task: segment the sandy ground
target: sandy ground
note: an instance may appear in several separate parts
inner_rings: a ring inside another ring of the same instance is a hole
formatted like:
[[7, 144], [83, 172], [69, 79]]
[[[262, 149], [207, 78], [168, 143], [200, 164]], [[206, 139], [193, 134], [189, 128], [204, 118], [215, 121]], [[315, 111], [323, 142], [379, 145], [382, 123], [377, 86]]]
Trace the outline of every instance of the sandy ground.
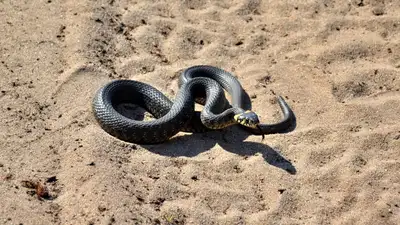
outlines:
[[[0, 139], [0, 224], [398, 224], [400, 218], [400, 0], [336, 0], [275, 1], [247, 0], [129, 0], [19, 0], [0, 0]], [[96, 123], [91, 110], [91, 102], [96, 90], [113, 79], [134, 79], [149, 83], [173, 97], [176, 92], [178, 71], [196, 64], [207, 64], [221, 67], [237, 75], [245, 89], [253, 96], [253, 109], [260, 114], [263, 122], [276, 122], [281, 116], [274, 94], [284, 95], [297, 117], [297, 127], [292, 133], [268, 135], [263, 142], [259, 136], [250, 136], [236, 127], [222, 131], [203, 134], [180, 134], [169, 142], [161, 145], [141, 146], [123, 142], [105, 133]], [[50, 198], [39, 199], [26, 181], [39, 182], [48, 188]]]

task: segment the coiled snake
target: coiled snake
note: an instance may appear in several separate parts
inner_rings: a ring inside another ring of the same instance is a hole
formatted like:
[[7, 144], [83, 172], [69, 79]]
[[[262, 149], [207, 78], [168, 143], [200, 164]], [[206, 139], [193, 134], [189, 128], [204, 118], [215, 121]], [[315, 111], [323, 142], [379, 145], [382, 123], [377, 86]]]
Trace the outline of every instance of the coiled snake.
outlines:
[[[122, 140], [139, 144], [154, 144], [164, 142], [179, 132], [202, 132], [214, 129], [221, 129], [232, 125], [238, 124], [252, 133], [258, 135], [270, 134], [283, 132], [291, 126], [294, 119], [294, 114], [282, 97], [278, 96], [278, 102], [283, 113], [283, 118], [280, 122], [273, 124], [260, 124], [257, 114], [246, 109], [245, 102], [246, 94], [239, 82], [232, 74], [219, 68], [203, 65], [186, 68], [178, 80], [180, 88], [173, 103], [162, 93], [150, 85], [135, 80], [116, 80], [109, 83], [96, 92], [92, 105], [95, 117], [102, 128], [110, 134]], [[117, 106], [124, 103], [130, 103], [140, 106], [153, 115], [156, 119], [148, 121], [133, 120], [123, 115], [116, 110]], [[195, 101], [205, 105], [200, 113], [194, 110]], [[231, 106], [225, 98], [223, 87], [231, 96]]]

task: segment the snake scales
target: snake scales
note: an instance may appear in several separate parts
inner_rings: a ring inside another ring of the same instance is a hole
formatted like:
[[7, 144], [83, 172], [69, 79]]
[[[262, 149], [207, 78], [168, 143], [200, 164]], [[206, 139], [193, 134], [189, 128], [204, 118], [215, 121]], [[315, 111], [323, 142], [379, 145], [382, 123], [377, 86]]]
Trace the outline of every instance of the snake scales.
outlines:
[[[280, 122], [273, 124], [260, 124], [258, 117], [255, 113], [246, 109], [245, 100], [247, 95], [238, 81], [232, 74], [219, 68], [203, 65], [186, 68], [178, 80], [180, 88], [173, 102], [162, 93], [150, 85], [141, 82], [130, 80], [116, 80], [109, 83], [98, 90], [94, 98], [92, 105], [95, 117], [102, 128], [110, 134], [122, 140], [140, 144], [154, 144], [164, 142], [179, 132], [202, 132], [213, 129], [221, 129], [232, 125], [238, 124], [252, 133], [258, 135], [277, 133], [283, 132], [289, 128], [294, 120], [294, 114], [282, 97], [278, 96], [278, 102], [283, 113], [283, 118]], [[117, 105], [127, 103], [138, 105], [153, 115], [156, 119], [148, 121], [133, 120], [123, 115], [116, 110]], [[205, 105], [200, 113], [194, 110], [195, 101]], [[231, 95], [231, 104], [226, 100], [223, 88]]]

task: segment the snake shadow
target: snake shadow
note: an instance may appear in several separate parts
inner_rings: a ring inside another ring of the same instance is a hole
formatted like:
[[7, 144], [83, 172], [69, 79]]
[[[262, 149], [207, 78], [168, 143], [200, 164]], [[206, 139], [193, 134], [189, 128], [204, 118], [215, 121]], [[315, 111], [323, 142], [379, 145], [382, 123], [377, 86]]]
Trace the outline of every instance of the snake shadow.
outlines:
[[[261, 154], [266, 163], [281, 169], [293, 175], [297, 173], [295, 166], [287, 159], [276, 150], [265, 144], [261, 143], [261, 135], [260, 138], [260, 142], [244, 141], [251, 134], [237, 126], [232, 126], [232, 127], [222, 130], [203, 133], [196, 133], [179, 136], [174, 137], [165, 143], [157, 145], [140, 145], [144, 148], [153, 153], [170, 157], [194, 157], [213, 148], [217, 144], [225, 150], [238, 155], [245, 156], [252, 156], [257, 153]], [[280, 133], [286, 133], [292, 131], [296, 125], [295, 121], [293, 121], [293, 125], [287, 130]]]

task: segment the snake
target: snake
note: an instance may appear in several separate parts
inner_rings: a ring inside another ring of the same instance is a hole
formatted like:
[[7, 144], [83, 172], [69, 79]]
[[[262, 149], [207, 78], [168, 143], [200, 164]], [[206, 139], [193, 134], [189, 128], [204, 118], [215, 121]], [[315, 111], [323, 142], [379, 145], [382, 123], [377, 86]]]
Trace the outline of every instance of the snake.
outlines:
[[[249, 108], [247, 99], [249, 99], [247, 94], [236, 77], [224, 69], [208, 65], [196, 65], [184, 69], [178, 80], [179, 89], [173, 101], [157, 89], [150, 85], [140, 81], [124, 79], [114, 80], [101, 87], [95, 94], [92, 104], [93, 113], [100, 127], [109, 134], [123, 141], [139, 144], [159, 144], [167, 141], [180, 132], [204, 132], [214, 130], [220, 130], [234, 125], [238, 125], [254, 135], [262, 135], [263, 139], [265, 134], [282, 133], [293, 125], [294, 115], [292, 110], [281, 96], [277, 96], [277, 100], [282, 111], [283, 117], [279, 122], [271, 124], [262, 124], [257, 114]], [[139, 106], [151, 114], [155, 118], [151, 120], [137, 120], [130, 118], [122, 113], [117, 109], [120, 104], [131, 104]], [[204, 108], [200, 111], [195, 111], [195, 103], [200, 103]], [[226, 97], [225, 90], [231, 97], [231, 104]]]

